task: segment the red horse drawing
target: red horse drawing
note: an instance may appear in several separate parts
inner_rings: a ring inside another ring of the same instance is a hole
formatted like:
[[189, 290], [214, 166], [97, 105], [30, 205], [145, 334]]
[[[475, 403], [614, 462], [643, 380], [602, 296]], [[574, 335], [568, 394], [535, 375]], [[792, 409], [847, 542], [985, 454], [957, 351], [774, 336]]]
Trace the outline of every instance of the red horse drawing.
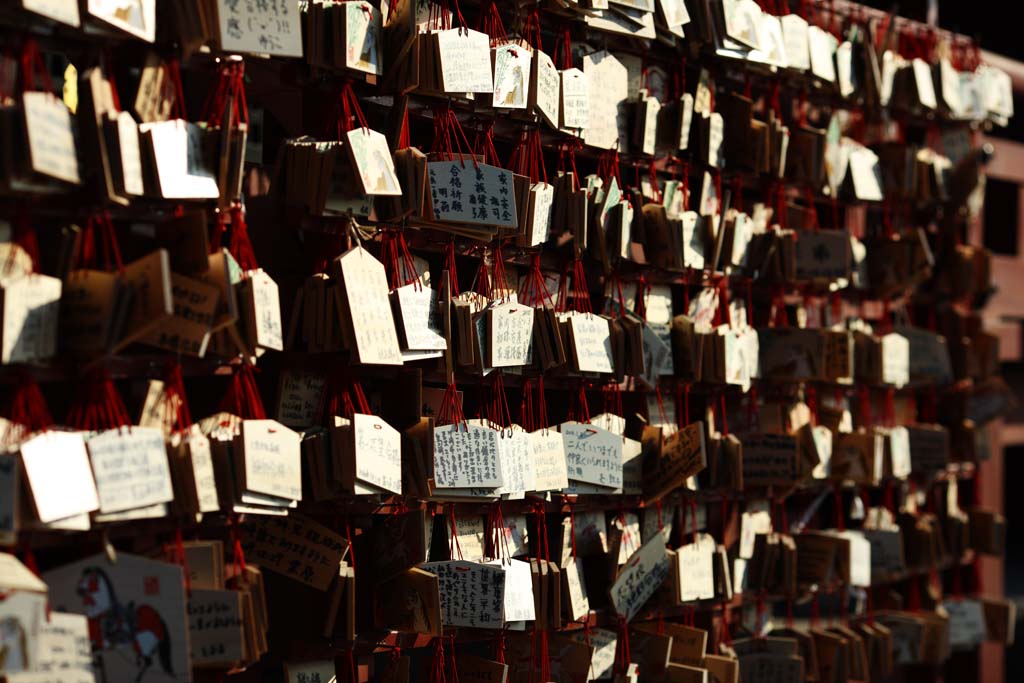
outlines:
[[144, 604], [136, 606], [134, 602], [123, 604], [118, 601], [111, 580], [100, 567], [89, 567], [84, 570], [76, 591], [82, 599], [94, 649], [104, 651], [131, 644], [139, 669], [135, 681], [140, 682], [153, 664], [155, 655], [165, 673], [173, 675], [171, 659], [171, 642], [166, 624], [158, 612], [151, 606]]

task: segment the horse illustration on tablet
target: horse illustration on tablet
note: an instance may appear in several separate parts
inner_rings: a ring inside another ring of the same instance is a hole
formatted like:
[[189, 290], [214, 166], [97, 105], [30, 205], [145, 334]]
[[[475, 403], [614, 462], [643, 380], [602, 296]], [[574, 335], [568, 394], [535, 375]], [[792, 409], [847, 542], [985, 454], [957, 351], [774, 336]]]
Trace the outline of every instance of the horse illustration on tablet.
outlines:
[[112, 650], [129, 645], [135, 654], [138, 671], [135, 682], [141, 681], [157, 658], [164, 672], [173, 676], [170, 637], [166, 623], [157, 610], [148, 604], [122, 603], [118, 601], [113, 584], [103, 569], [96, 567], [86, 567], [83, 572], [76, 591], [83, 601], [85, 614], [88, 618], [89, 632], [95, 651]]

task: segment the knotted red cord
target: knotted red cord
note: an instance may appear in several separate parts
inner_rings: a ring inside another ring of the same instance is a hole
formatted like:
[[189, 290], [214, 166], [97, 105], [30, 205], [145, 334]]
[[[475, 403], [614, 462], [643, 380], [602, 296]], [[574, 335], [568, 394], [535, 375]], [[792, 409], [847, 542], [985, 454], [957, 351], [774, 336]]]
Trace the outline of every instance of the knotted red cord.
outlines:
[[475, 157], [471, 153], [472, 148], [455, 113], [450, 106], [434, 108], [434, 138], [431, 149], [431, 154], [444, 161], [454, 161], [456, 153], [461, 164], [465, 167], [465, 158], [468, 153], [475, 168], [479, 166]]
[[56, 91], [39, 49], [36, 39], [32, 37], [26, 37], [22, 44], [20, 58], [20, 66], [21, 76], [20, 89], [21, 93], [39, 90], [52, 93]]
[[[79, 240], [75, 258], [73, 268], [90, 269], [97, 269], [98, 253], [102, 250], [103, 260], [103, 270], [107, 272], [116, 271], [123, 275], [124, 270], [116, 233], [108, 211], [92, 213], [88, 216]], [[100, 245], [98, 249], [96, 235], [98, 231]]]
[[519, 175], [527, 176], [533, 184], [542, 182], [547, 185], [547, 176], [539, 127], [535, 127], [523, 133], [509, 161], [509, 168]]
[[[250, 240], [242, 206], [240, 202], [234, 202], [226, 216], [230, 223], [230, 238], [228, 244], [228, 250], [235, 259], [242, 271], [244, 277], [259, 267], [252, 244]], [[222, 213], [222, 220], [225, 218]]]
[[66, 425], [81, 431], [94, 431], [113, 429], [130, 425], [131, 419], [120, 395], [107, 371], [102, 368], [91, 373], [90, 377], [83, 381], [65, 419]]
[[833, 492], [836, 527], [838, 531], [845, 531], [845, 515], [843, 505], [842, 490], [841, 483], [838, 482], [834, 484]]
[[325, 383], [320, 403], [320, 411], [322, 420], [328, 420], [335, 416], [343, 417], [351, 420], [356, 413], [370, 415], [372, 412], [359, 379], [348, 374], [346, 370], [342, 369], [332, 373]]
[[244, 419], [266, 419], [266, 414], [254, 376], [254, 368], [246, 362], [237, 366], [229, 384], [228, 390], [221, 402], [220, 409], [225, 412], [231, 413]]
[[460, 293], [458, 282], [455, 254], [454, 241], [450, 240], [445, 244], [444, 255], [444, 271], [447, 275], [450, 297], [458, 297]]
[[540, 253], [536, 252], [532, 257], [531, 268], [521, 284], [517, 297], [520, 303], [534, 307], [541, 307], [547, 305], [554, 309], [554, 305], [544, 277], [540, 267]]
[[488, 0], [481, 11], [476, 28], [477, 31], [484, 33], [490, 37], [490, 44], [492, 48], [496, 46], [509, 42], [506, 33], [501, 17], [500, 13], [494, 0]]
[[233, 562], [235, 573], [241, 583], [248, 584], [247, 567], [243, 546], [241, 539], [240, 522], [239, 524], [240, 517], [237, 513], [233, 513], [228, 517], [231, 540], [233, 551]]
[[585, 388], [583, 380], [580, 380], [578, 384], [578, 390], [575, 394], [570, 396], [570, 403], [567, 421], [573, 421], [583, 423], [589, 423], [591, 419]]
[[502, 243], [497, 240], [492, 253], [493, 259], [491, 277], [492, 282], [493, 294], [496, 297], [500, 291], [502, 301], [506, 302], [510, 300], [510, 293], [506, 274], [504, 257], [502, 251]]
[[527, 14], [520, 33], [525, 41], [529, 45], [535, 50], [542, 51], [543, 47], [541, 35], [539, 5], [535, 5]]
[[691, 386], [689, 382], [677, 382], [675, 386], [675, 412], [678, 429], [681, 429], [690, 424], [690, 405], [689, 398]]
[[[484, 163], [494, 166], [501, 167], [501, 162], [493, 143], [494, 135], [494, 118], [483, 122], [479, 128], [475, 131], [473, 146], [472, 145], [473, 154], [482, 158]], [[509, 164], [511, 168], [511, 159]]]
[[174, 359], [169, 359], [165, 365], [164, 381], [165, 409], [169, 413], [163, 417], [171, 432], [183, 432], [188, 430], [193, 424], [185, 392], [180, 364]]
[[357, 120], [360, 128], [368, 131], [369, 127], [360, 105], [358, 98], [354, 91], [351, 79], [344, 79], [337, 98], [329, 112], [327, 119], [327, 128], [328, 134], [333, 130], [337, 140], [342, 140], [345, 134], [354, 129], [353, 118]]
[[[244, 84], [244, 62], [231, 60], [223, 62], [220, 67], [217, 84], [208, 94], [201, 111], [200, 120], [206, 122], [210, 128], [232, 128], [241, 124], [248, 125], [249, 119]], [[225, 120], [225, 112], [229, 118]]]
[[16, 380], [9, 403], [7, 414], [8, 420], [21, 428], [15, 434], [15, 430], [8, 431], [8, 436], [17, 442], [33, 433], [46, 429], [53, 425], [53, 420], [45, 400], [39, 387], [32, 375], [27, 371], [16, 372]]
[[604, 182], [606, 187], [608, 187], [612, 178], [616, 180], [617, 185], [621, 188], [622, 184], [620, 174], [620, 161], [618, 148], [602, 152], [599, 158], [598, 167], [598, 175]]
[[573, 293], [572, 296], [573, 300], [574, 310], [579, 313], [592, 313], [591, 301], [588, 287], [585, 269], [578, 253], [574, 257], [573, 265], [572, 286]]
[[442, 404], [437, 416], [436, 424], [439, 426], [452, 425], [450, 424], [460, 425], [464, 428], [468, 428], [463, 412], [463, 409], [454, 378], [446, 388], [442, 400]]
[[617, 621], [617, 634], [614, 671], [616, 675], [625, 676], [628, 670], [631, 659], [629, 636], [628, 623], [625, 617], [620, 615]]
[[483, 244], [472, 249], [480, 254], [480, 258], [474, 278], [472, 290], [479, 294], [485, 299], [489, 301], [494, 297], [495, 284], [493, 280], [492, 269], [488, 268], [486, 256], [486, 248]]
[[172, 557], [172, 561], [182, 567], [185, 591], [187, 596], [191, 597], [192, 593], [191, 574], [189, 568], [183, 540], [182, 531], [180, 525], [175, 530], [174, 543]]
[[490, 534], [490, 558], [507, 562], [511, 560], [512, 555], [508, 543], [506, 526], [501, 506], [501, 500], [495, 502], [489, 507], [487, 515]]
[[[26, 253], [30, 260], [33, 273], [39, 271], [39, 252], [38, 241], [35, 230], [31, 223], [28, 210], [21, 206], [17, 211], [12, 222], [13, 239]], [[13, 251], [10, 258], [14, 258]]]
[[558, 69], [563, 70], [567, 70], [573, 68], [572, 55], [572, 46], [570, 26], [569, 22], [565, 22], [556, 38], [553, 60]]
[[382, 227], [381, 232], [381, 256], [388, 274], [391, 289], [396, 289], [403, 286], [414, 285], [417, 290], [422, 289], [422, 284], [402, 229], [397, 227]]
[[455, 504], [449, 505], [449, 521], [451, 533], [451, 538], [449, 544], [450, 557], [454, 560], [457, 559], [461, 561], [464, 559], [459, 540], [455, 512]]

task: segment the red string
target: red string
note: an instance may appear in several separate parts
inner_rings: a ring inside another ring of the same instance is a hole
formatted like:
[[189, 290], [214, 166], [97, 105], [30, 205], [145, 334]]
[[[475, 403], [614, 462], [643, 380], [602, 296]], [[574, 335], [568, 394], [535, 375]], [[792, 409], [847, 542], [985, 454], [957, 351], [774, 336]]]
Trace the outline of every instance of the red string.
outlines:
[[255, 381], [254, 368], [247, 363], [241, 363], [236, 369], [229, 384], [228, 390], [221, 402], [221, 410], [235, 415], [244, 419], [266, 419], [266, 413]]
[[404, 231], [400, 228], [382, 227], [381, 232], [381, 252], [385, 267], [389, 275], [389, 280], [392, 290], [407, 285], [414, 285], [417, 291], [422, 290], [422, 284], [415, 263], [404, 236]]
[[412, 146], [411, 142], [409, 120], [408, 107], [406, 106], [403, 111], [402, 120], [397, 147], [399, 149], [406, 149]]
[[682, 202], [684, 212], [689, 211], [690, 205], [689, 172], [689, 163], [684, 161], [681, 165], [681, 187], [683, 202]]
[[541, 23], [538, 8], [536, 5], [526, 16], [521, 33], [526, 42], [535, 50], [542, 51], [543, 47], [541, 35]]
[[573, 68], [572, 58], [571, 39], [570, 24], [566, 21], [562, 27], [560, 34], [557, 36], [553, 58], [556, 65], [560, 70], [567, 70]]
[[861, 423], [865, 425], [869, 425], [873, 423], [872, 414], [870, 388], [866, 386], [861, 386], [859, 390], [859, 410]]
[[462, 404], [458, 395], [458, 391], [454, 379], [446, 388], [442, 401], [442, 404], [437, 416], [437, 425], [442, 426], [454, 424], [459, 425], [468, 430], [468, 426], [464, 417]]
[[[369, 127], [350, 79], [345, 79], [343, 83], [336, 103], [329, 118], [329, 126], [333, 122], [337, 140], [342, 140], [343, 133], [347, 133], [354, 129], [353, 117], [358, 121], [359, 127], [368, 133]], [[407, 118], [407, 109], [405, 114]]]
[[451, 540], [449, 546], [450, 555], [453, 560], [455, 559], [462, 560], [464, 559], [459, 540], [455, 512], [455, 505], [453, 504], [449, 506], [450, 518]]
[[190, 597], [192, 593], [191, 574], [188, 564], [180, 525], [175, 531], [175, 542], [176, 562], [182, 566], [186, 595]]
[[480, 258], [475, 276], [473, 289], [485, 299], [489, 300], [493, 298], [494, 283], [492, 279], [492, 275], [493, 269], [489, 270], [486, 261], [486, 249], [481, 246], [478, 250], [480, 254]]
[[883, 492], [883, 506], [887, 509], [895, 516], [897, 512], [895, 500], [895, 489], [897, 485], [895, 481], [890, 481], [885, 486]]
[[657, 173], [657, 169], [654, 160], [648, 164], [648, 179], [651, 189], [652, 197], [655, 203], [663, 203], [663, 197]]
[[714, 183], [715, 199], [715, 214], [721, 214], [723, 206], [722, 177], [721, 169], [716, 168], [710, 168], [709, 171], [710, 172]]
[[346, 514], [345, 521], [345, 527], [346, 539], [348, 543], [348, 549], [349, 563], [354, 571], [356, 566], [355, 553], [352, 530], [351, 528], [349, 516]]
[[502, 371], [496, 372], [489, 388], [489, 400], [482, 402], [486, 412], [484, 416], [490, 424], [502, 429], [509, 428], [512, 422], [506, 396]]
[[628, 622], [624, 616], [618, 616], [618, 630], [616, 643], [615, 666], [615, 674], [623, 676], [627, 674], [631, 660], [629, 637]]
[[790, 322], [788, 312], [785, 301], [785, 285], [772, 285], [772, 298], [770, 327], [790, 327]]
[[820, 225], [813, 188], [808, 184], [805, 189], [805, 195], [808, 206], [804, 228], [806, 230], [810, 230], [816, 232], [820, 231]]
[[723, 323], [730, 327], [732, 326], [730, 305], [729, 296], [729, 284], [727, 278], [723, 277], [718, 281], [719, 295], [719, 300], [721, 312], [721, 318]]
[[20, 206], [12, 222], [13, 234], [13, 238], [15, 243], [22, 247], [25, 252], [29, 256], [33, 272], [38, 272], [40, 268], [38, 241], [35, 230], [31, 223], [28, 211], [23, 207]]
[[122, 111], [119, 95], [115, 80], [115, 73], [113, 51], [109, 48], [105, 48], [101, 54], [102, 71], [109, 85], [111, 98], [114, 110], [118, 112]]
[[747, 395], [747, 413], [748, 429], [753, 432], [757, 431], [758, 426], [760, 422], [759, 415], [759, 399], [756, 385], [751, 385], [750, 389]]
[[509, 302], [508, 279], [506, 275], [504, 257], [502, 253], [502, 246], [500, 242], [497, 242], [492, 252], [493, 261], [492, 266], [492, 286], [495, 296], [500, 290], [502, 301]]
[[817, 426], [818, 422], [818, 405], [819, 405], [816, 387], [808, 385], [805, 391], [807, 403], [810, 414], [812, 426]]
[[603, 388], [604, 408], [603, 412], [621, 416], [624, 412], [622, 405], [622, 398], [621, 389], [618, 383], [613, 380], [606, 384]]
[[244, 275], [259, 268], [249, 235], [241, 204], [240, 202], [235, 202], [228, 213], [231, 229], [230, 239], [228, 245], [228, 250], [238, 263]]
[[722, 605], [722, 623], [719, 632], [719, 644], [722, 645], [731, 646], [733, 641], [731, 633], [731, 626], [729, 613], [730, 607], [727, 603], [723, 602]]
[[181, 80], [179, 63], [177, 59], [171, 59], [164, 63], [163, 68], [171, 83], [174, 91], [174, 98], [171, 113], [172, 118], [176, 119], [187, 120], [187, 112], [185, 106], [185, 100]]
[[36, 557], [30, 545], [26, 543], [23, 548], [22, 553], [22, 559], [23, 563], [28, 570], [38, 578], [41, 578], [41, 576]]
[[573, 300], [575, 311], [579, 313], [592, 313], [592, 309], [585, 269], [578, 253], [574, 256], [572, 281], [573, 291]]
[[450, 294], [453, 298], [459, 296], [459, 290], [455, 257], [454, 240], [449, 240], [445, 246], [444, 255], [444, 269], [447, 274]]
[[743, 212], [743, 183], [741, 175], [736, 175], [733, 181], [734, 206], [738, 212]]
[[16, 372], [16, 383], [13, 388], [7, 415], [10, 421], [21, 428], [17, 434], [11, 433], [10, 437], [18, 441], [29, 434], [46, 429], [53, 425], [53, 420], [45, 400], [39, 387], [32, 375], [26, 371]]
[[434, 649], [430, 677], [430, 683], [447, 683], [445, 673], [446, 668], [445, 663], [444, 636], [439, 636], [434, 639]]
[[547, 183], [547, 176], [539, 127], [531, 129], [522, 133], [509, 160], [509, 168], [519, 175], [527, 176], [531, 183]]
[[22, 44], [20, 60], [21, 74], [20, 93], [38, 90], [36, 85], [41, 84], [41, 90], [52, 93], [56, 90], [44, 62], [36, 40], [32, 37], [26, 37]]
[[910, 579], [908, 590], [908, 596], [907, 603], [908, 609], [912, 612], [917, 612], [921, 610], [920, 578], [919, 576], [915, 576]]
[[550, 561], [550, 551], [549, 540], [546, 517], [546, 512], [544, 508], [544, 503], [540, 501], [536, 501], [533, 506], [534, 513], [537, 518], [536, 522], [537, 526], [539, 539], [538, 546], [535, 553], [538, 560]]
[[115, 270], [123, 275], [124, 270], [117, 238], [110, 216], [108, 211], [92, 213], [88, 216], [81, 234], [73, 263], [73, 268], [95, 269], [97, 265], [97, 257], [99, 252], [96, 242], [96, 233], [99, 232], [101, 249], [103, 253], [103, 260], [104, 271], [111, 272]]
[[[238, 61], [228, 61], [221, 64], [215, 89], [209, 92], [201, 112], [200, 120], [205, 121], [210, 128], [231, 128], [241, 124], [248, 125], [249, 119], [244, 86], [244, 62]], [[224, 120], [225, 111], [228, 115], [228, 120]]]
[[185, 392], [183, 379], [180, 364], [174, 359], [169, 359], [165, 365], [164, 386], [165, 400], [165, 407], [173, 412], [166, 417], [170, 430], [180, 432], [188, 430], [193, 424]]
[[566, 421], [574, 421], [582, 423], [588, 423], [591, 419], [585, 388], [583, 380], [580, 380], [578, 384], [578, 390], [575, 396], [575, 400], [570, 403], [569, 413]]
[[566, 173], [571, 172], [572, 177], [573, 191], [577, 191], [580, 189], [579, 176], [576, 166], [576, 158], [575, 160], [576, 149], [583, 146], [583, 142], [578, 138], [572, 138], [571, 142], [563, 143], [559, 145], [559, 173]]
[[478, 19], [476, 30], [486, 34], [491, 38], [490, 43], [491, 47], [509, 42], [506, 33], [501, 17], [494, 0], [489, 0], [485, 5]]
[[447, 0], [439, 0], [441, 1], [429, 3], [428, 28], [433, 31], [447, 30], [451, 28], [451, 14], [447, 5]]
[[534, 307], [541, 307], [546, 304], [554, 308], [553, 302], [540, 266], [540, 253], [536, 252], [532, 257], [530, 270], [521, 285], [517, 297], [520, 303]]
[[475, 157], [470, 152], [472, 148], [455, 113], [450, 106], [434, 108], [434, 138], [430, 153], [446, 161], [454, 161], [457, 153], [460, 162], [464, 167], [466, 154], [468, 154], [475, 168], [479, 166]]
[[507, 636], [507, 628], [503, 628], [498, 630], [495, 636], [495, 661], [502, 664], [506, 664]]
[[652, 288], [652, 286], [642, 272], [636, 282], [636, 294], [637, 298], [635, 308], [637, 314], [645, 325], [647, 321], [647, 298]]
[[[485, 164], [501, 167], [502, 165], [493, 143], [494, 133], [493, 135], [494, 119], [483, 122], [482, 128], [478, 128], [474, 136], [473, 153], [478, 156], [482, 157]], [[510, 158], [509, 167], [513, 166]]]
[[575, 559], [577, 556], [576, 531], [575, 520], [575, 501], [569, 503], [570, 532], [571, 556]]
[[231, 514], [229, 518], [230, 531], [233, 542], [233, 557], [234, 567], [237, 575], [243, 583], [248, 583], [247, 566], [241, 536], [239, 520], [239, 515], [235, 514]]
[[320, 401], [320, 411], [321, 418], [328, 418], [332, 416], [339, 416], [352, 420], [355, 414], [371, 415], [373, 414], [359, 379], [349, 375], [346, 368], [341, 368], [330, 375], [324, 386]]
[[620, 163], [619, 154], [617, 149], [613, 149], [602, 152], [599, 158], [598, 169], [598, 176], [605, 182], [605, 187], [609, 187], [612, 177], [616, 180], [617, 185], [621, 188]]
[[658, 419], [661, 424], [669, 424], [669, 418], [664, 403], [662, 391], [660, 386], [655, 387], [655, 396], [658, 412]]
[[101, 369], [94, 372], [81, 385], [77, 395], [69, 410], [65, 420], [66, 425], [81, 431], [108, 430], [130, 425], [131, 420], [123, 401], [106, 369]]

